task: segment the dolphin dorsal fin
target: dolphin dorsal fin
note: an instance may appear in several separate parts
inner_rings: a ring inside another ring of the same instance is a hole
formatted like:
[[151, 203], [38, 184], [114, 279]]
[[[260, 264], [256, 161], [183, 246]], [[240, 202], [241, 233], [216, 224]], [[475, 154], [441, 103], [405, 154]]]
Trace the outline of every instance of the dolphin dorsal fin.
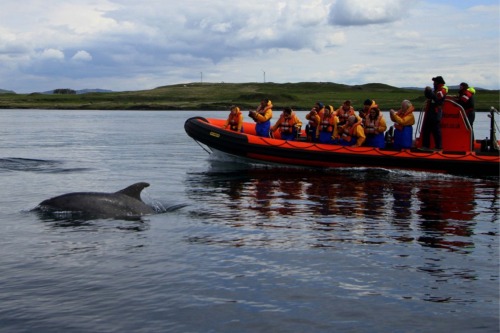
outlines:
[[126, 188], [116, 192], [116, 193], [120, 193], [141, 201], [142, 201], [140, 195], [143, 189], [150, 186], [150, 184], [145, 182], [140, 182], [129, 186]]

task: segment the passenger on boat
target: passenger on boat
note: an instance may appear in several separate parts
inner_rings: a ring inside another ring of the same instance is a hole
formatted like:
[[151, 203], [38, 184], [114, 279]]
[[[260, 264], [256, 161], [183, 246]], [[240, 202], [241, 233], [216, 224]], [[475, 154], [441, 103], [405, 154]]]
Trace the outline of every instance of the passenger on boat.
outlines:
[[359, 117], [364, 120], [369, 113], [371, 109], [378, 106], [375, 101], [370, 99], [366, 99], [363, 104], [363, 109], [359, 111]]
[[243, 115], [239, 107], [232, 105], [234, 106], [231, 106], [230, 112], [226, 121], [223, 127], [224, 129], [228, 129], [228, 128], [233, 131], [239, 132], [243, 132]]
[[318, 102], [315, 103], [314, 107], [316, 110], [319, 116], [321, 117], [325, 110], [325, 106], [324, 103], [318, 101]]
[[343, 146], [350, 146], [357, 147], [361, 146], [364, 142], [366, 138], [363, 127], [361, 126], [361, 122], [357, 120], [356, 116], [350, 115], [345, 125], [339, 128], [339, 133], [340, 137], [337, 143]]
[[364, 125], [364, 130], [366, 137], [365, 145], [367, 146], [379, 148], [385, 148], [385, 138], [384, 134], [387, 128], [385, 119], [377, 106], [371, 105], [368, 113], [363, 121]]
[[427, 86], [424, 91], [424, 94], [427, 99], [425, 110], [424, 120], [422, 128], [422, 147], [428, 149], [430, 148], [430, 137], [433, 136], [435, 147], [435, 149], [440, 150], [442, 149], [442, 136], [441, 129], [442, 107], [449, 89], [445, 86], [445, 82], [442, 76], [433, 77], [433, 88]]
[[320, 118], [319, 126], [317, 127], [316, 136], [318, 142], [323, 143], [334, 143], [334, 141], [338, 135], [338, 127], [337, 129], [338, 119], [335, 114], [333, 106], [327, 105], [323, 114]]
[[285, 107], [277, 122], [271, 127], [271, 132], [277, 131], [275, 130], [280, 129], [281, 139], [290, 141], [294, 141], [300, 133], [300, 129], [302, 125], [300, 120], [290, 107]]
[[319, 102], [317, 102], [310, 112], [305, 116], [306, 120], [308, 120], [308, 124], [306, 124], [305, 132], [306, 132], [307, 141], [312, 142], [316, 142], [316, 134], [318, 125], [320, 121], [320, 118], [319, 111], [323, 110], [324, 113], [324, 107], [323, 103]]
[[354, 109], [351, 104], [351, 100], [345, 100], [340, 108], [336, 110], [336, 115], [338, 118], [338, 126], [342, 126], [346, 124], [347, 118], [351, 115], [355, 115], [358, 119], [358, 121], [362, 119], [357, 115], [356, 114]]
[[465, 82], [460, 83], [458, 95], [456, 98], [457, 103], [461, 105], [466, 113], [467, 117], [472, 129], [475, 118], [475, 109], [474, 111], [475, 103], [474, 95], [476, 90]]
[[413, 112], [415, 108], [409, 100], [403, 100], [400, 110], [396, 111], [392, 109], [390, 111], [390, 116], [391, 120], [395, 123], [394, 128], [394, 138], [393, 147], [396, 149], [408, 149], [412, 147], [413, 125], [415, 124], [415, 120]]
[[263, 99], [260, 104], [257, 110], [251, 110], [249, 113], [249, 117], [253, 119], [256, 123], [255, 129], [258, 136], [265, 137], [270, 137], [270, 131], [271, 125], [270, 120], [272, 117], [272, 108], [273, 106], [271, 100], [267, 99]]

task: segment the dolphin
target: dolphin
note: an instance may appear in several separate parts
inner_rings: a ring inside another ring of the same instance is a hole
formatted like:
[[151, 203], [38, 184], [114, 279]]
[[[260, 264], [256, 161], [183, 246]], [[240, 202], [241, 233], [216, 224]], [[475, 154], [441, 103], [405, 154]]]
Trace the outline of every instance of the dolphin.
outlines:
[[142, 190], [151, 184], [144, 182], [138, 182], [114, 193], [90, 192], [79, 192], [69, 193], [58, 196], [42, 201], [34, 210], [44, 213], [54, 213], [56, 212], [76, 214], [80, 216], [91, 218], [134, 218], [155, 213], [154, 209], [143, 202], [140, 196]]

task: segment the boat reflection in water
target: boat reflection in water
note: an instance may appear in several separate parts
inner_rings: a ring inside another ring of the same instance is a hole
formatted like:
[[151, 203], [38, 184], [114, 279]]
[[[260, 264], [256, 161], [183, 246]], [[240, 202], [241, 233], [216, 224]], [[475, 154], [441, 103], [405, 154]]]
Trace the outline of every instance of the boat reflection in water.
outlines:
[[[476, 218], [480, 213], [482, 222], [495, 221], [498, 216], [498, 185], [496, 181], [405, 171], [389, 171], [382, 169], [362, 169], [315, 170], [288, 168], [257, 168], [242, 164], [230, 164], [211, 160], [211, 166], [207, 172], [189, 175], [187, 189], [189, 197], [200, 205], [199, 212], [207, 223], [216, 223], [253, 231], [239, 234], [235, 245], [259, 245], [289, 247], [336, 247], [339, 243], [382, 244], [400, 242], [417, 242], [423, 246], [447, 248], [451, 251], [466, 251], [474, 246], [473, 237]], [[287, 233], [267, 232], [272, 229], [289, 229]], [[212, 237], [224, 238], [223, 234]], [[487, 233], [496, 231], [482, 230]]]
[[480, 290], [498, 284], [498, 181], [413, 172], [366, 169], [309, 170], [303, 169], [263, 168], [211, 161], [211, 165], [206, 172], [189, 174], [186, 183], [187, 196], [193, 201], [193, 219], [203, 221], [208, 227], [196, 229], [188, 239], [189, 243], [206, 246], [244, 247], [239, 253], [246, 258], [262, 251], [272, 267], [289, 266], [291, 261], [309, 271], [313, 271], [327, 279], [333, 293], [359, 293], [359, 297], [379, 295], [390, 299], [415, 300], [436, 303], [477, 304], [481, 298]]

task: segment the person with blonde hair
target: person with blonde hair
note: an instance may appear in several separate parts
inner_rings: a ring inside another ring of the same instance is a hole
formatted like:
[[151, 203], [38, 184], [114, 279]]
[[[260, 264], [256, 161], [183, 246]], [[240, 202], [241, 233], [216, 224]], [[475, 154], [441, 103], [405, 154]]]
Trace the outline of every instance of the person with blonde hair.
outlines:
[[393, 147], [396, 149], [408, 149], [412, 147], [413, 127], [411, 127], [415, 124], [414, 111], [414, 107], [409, 100], [403, 100], [401, 105], [401, 109], [397, 111], [393, 109], [390, 110], [390, 117], [394, 123], [394, 138]]
[[229, 129], [233, 131], [239, 132], [243, 132], [243, 115], [239, 107], [232, 105], [234, 106], [231, 106], [230, 112], [226, 121], [223, 127], [225, 129]]
[[256, 123], [255, 127], [256, 135], [263, 137], [270, 137], [270, 133], [271, 123], [270, 121], [272, 117], [272, 110], [273, 106], [271, 100], [267, 99], [263, 99], [257, 109], [258, 110], [251, 110], [249, 113], [249, 117], [253, 119]]

